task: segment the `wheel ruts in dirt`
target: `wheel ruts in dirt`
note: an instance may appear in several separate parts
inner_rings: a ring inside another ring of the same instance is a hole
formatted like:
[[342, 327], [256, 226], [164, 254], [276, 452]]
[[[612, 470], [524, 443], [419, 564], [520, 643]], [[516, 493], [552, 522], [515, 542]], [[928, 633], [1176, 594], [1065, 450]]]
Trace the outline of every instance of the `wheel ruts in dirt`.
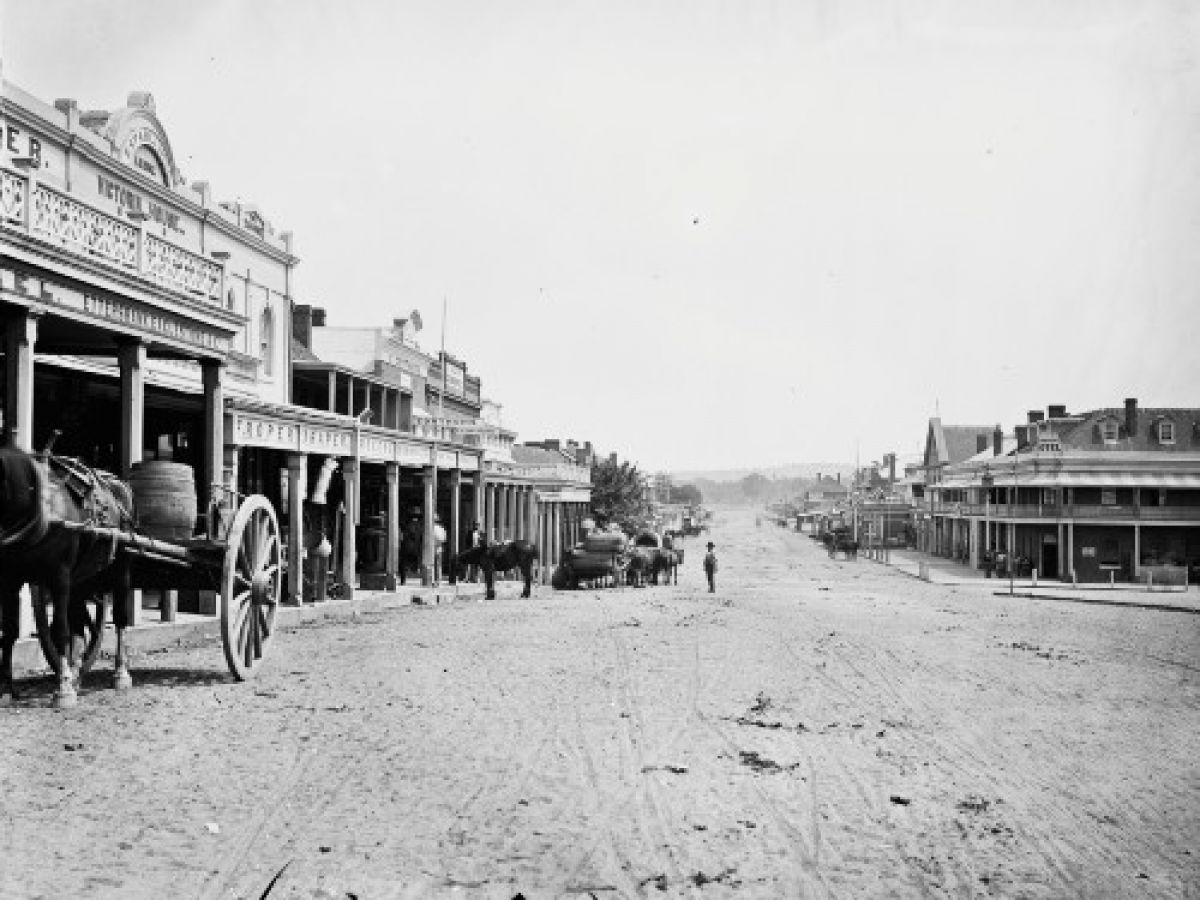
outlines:
[[[101, 593], [88, 593], [81, 605], [86, 614], [84, 621], [84, 647], [80, 665], [81, 674], [89, 671], [100, 654], [109, 606], [108, 595]], [[29, 585], [37, 634], [43, 657], [56, 675], [60, 675], [60, 659], [53, 645], [50, 615], [50, 595], [48, 591], [35, 585]]]
[[253, 495], [246, 498], [238, 509], [230, 527], [221, 583], [221, 616], [224, 651], [231, 673], [239, 680], [248, 680], [256, 675], [274, 634], [282, 584], [282, 550], [278, 523], [272, 504], [262, 495]]

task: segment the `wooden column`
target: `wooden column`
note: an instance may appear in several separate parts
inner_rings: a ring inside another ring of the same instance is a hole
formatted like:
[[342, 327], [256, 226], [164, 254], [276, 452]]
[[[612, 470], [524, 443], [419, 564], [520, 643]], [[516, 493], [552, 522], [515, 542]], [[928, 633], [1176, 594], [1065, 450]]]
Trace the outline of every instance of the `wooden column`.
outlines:
[[34, 352], [37, 336], [37, 316], [19, 311], [6, 321], [4, 336], [5, 360], [5, 389], [3, 422], [7, 431], [7, 445], [30, 453], [33, 449]]
[[398, 583], [400, 526], [399, 517], [399, 484], [400, 468], [398, 463], [388, 461], [385, 465], [385, 474], [387, 494], [387, 516], [386, 521], [387, 537], [385, 586], [387, 590], [395, 591]]
[[427, 586], [432, 585], [435, 549], [434, 525], [435, 521], [437, 470], [436, 466], [431, 465], [424, 468], [424, 504], [423, 527], [422, 584]]
[[525, 509], [526, 523], [526, 539], [536, 546], [538, 533], [537, 522], [537, 493], [534, 487], [530, 486], [527, 491], [526, 505]]
[[[223, 379], [224, 363], [213, 360], [201, 361], [203, 392], [204, 424], [204, 441], [202, 469], [197, 487], [198, 510], [206, 511], [213, 496], [212, 484], [225, 484], [224, 475], [225, 449]], [[230, 504], [236, 508], [236, 499], [229, 497]], [[232, 487], [236, 489], [236, 479]]]
[[290, 605], [300, 606], [303, 602], [304, 587], [303, 582], [303, 512], [307, 489], [307, 453], [289, 454], [287, 460], [288, 482], [288, 575], [284, 602]]
[[119, 465], [121, 478], [129, 480], [132, 465], [142, 461], [144, 450], [145, 372], [146, 346], [138, 341], [121, 343], [118, 349], [118, 359], [120, 371], [120, 403], [121, 425], [119, 437]]
[[335, 370], [328, 373], [328, 411], [336, 413], [336, 402], [337, 374]]
[[353, 599], [356, 586], [356, 523], [358, 512], [358, 497], [356, 489], [358, 484], [359, 460], [355, 457], [345, 457], [341, 463], [343, 481], [344, 511], [342, 527], [342, 563], [344, 599]]
[[485, 500], [486, 485], [482, 470], [477, 470], [472, 477], [473, 488], [472, 495], [472, 507], [470, 521], [473, 525], [478, 524], [482, 533], [486, 535], [486, 517]]
[[457, 556], [460, 551], [461, 539], [461, 493], [462, 473], [460, 468], [450, 469], [450, 519], [448, 526], [446, 557], [443, 561], [443, 568], [447, 565], [451, 559]]

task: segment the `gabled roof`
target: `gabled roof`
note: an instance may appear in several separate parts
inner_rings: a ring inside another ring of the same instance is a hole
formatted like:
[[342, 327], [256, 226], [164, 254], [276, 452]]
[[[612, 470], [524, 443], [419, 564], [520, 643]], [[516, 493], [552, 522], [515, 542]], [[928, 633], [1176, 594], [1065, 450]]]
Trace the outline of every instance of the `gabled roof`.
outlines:
[[930, 418], [925, 448], [924, 463], [926, 467], [932, 467], [956, 464], [978, 454], [978, 439], [981, 435], [986, 437], [990, 446], [994, 429], [992, 426], [955, 426], [943, 425], [939, 417]]
[[[1200, 449], [1200, 408], [1141, 408], [1136, 409], [1135, 434], [1130, 435], [1126, 426], [1126, 410], [1122, 408], [1103, 408], [1076, 415], [1068, 420], [1053, 420], [1052, 424], [1065, 449], [1093, 449], [1114, 451], [1195, 452]], [[1174, 441], [1167, 444], [1159, 443], [1157, 424], [1165, 418], [1174, 424]], [[1113, 419], [1118, 425], [1118, 439], [1114, 442], [1104, 442], [1102, 435], [1102, 423]]]
[[527, 465], [560, 465], [564, 463], [575, 463], [575, 458], [564, 452], [523, 445], [513, 445], [512, 450], [512, 456], [515, 463]]

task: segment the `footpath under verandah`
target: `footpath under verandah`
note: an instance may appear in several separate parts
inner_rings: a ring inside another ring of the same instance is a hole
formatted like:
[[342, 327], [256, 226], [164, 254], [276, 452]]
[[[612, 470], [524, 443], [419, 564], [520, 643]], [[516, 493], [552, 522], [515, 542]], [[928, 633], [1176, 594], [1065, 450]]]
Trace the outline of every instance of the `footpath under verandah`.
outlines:
[[[414, 605], [433, 605], [458, 602], [483, 602], [484, 584], [461, 582], [456, 585], [444, 584], [436, 587], [416, 585], [402, 586], [393, 591], [356, 589], [353, 600], [336, 599], [316, 604], [280, 605], [277, 611], [276, 626], [283, 631], [311, 622], [352, 618], [359, 614]], [[155, 621], [148, 613], [139, 624], [129, 629], [127, 638], [134, 653], [139, 655], [209, 639], [220, 640], [221, 621], [219, 616], [177, 613], [174, 622]], [[18, 639], [14, 649], [13, 671], [17, 677], [49, 670], [36, 637]], [[521, 592], [521, 582], [496, 580], [497, 595], [502, 597]], [[102, 654], [116, 645], [111, 622], [106, 629]], [[106, 664], [102, 657], [93, 668], [102, 671]], [[133, 674], [136, 681], [136, 661]]]
[[[1116, 583], [1112, 585], [1077, 585], [1052, 579], [1036, 579], [1029, 577], [987, 577], [985, 573], [960, 562], [911, 550], [888, 549], [880, 554], [878, 561], [913, 577], [939, 584], [965, 586], [1000, 594], [1010, 593], [1019, 596], [1186, 611], [1200, 614], [1200, 586], [1148, 586], [1144, 584]], [[859, 553], [865, 559], [874, 560], [873, 556]]]

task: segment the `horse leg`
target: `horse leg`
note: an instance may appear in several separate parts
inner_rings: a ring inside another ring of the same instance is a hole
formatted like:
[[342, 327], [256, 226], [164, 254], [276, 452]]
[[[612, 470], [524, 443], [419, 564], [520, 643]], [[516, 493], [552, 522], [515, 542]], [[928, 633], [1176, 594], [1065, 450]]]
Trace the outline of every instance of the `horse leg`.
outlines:
[[70, 628], [68, 619], [70, 603], [70, 568], [66, 562], [61, 562], [55, 571], [48, 587], [53, 602], [53, 623], [51, 629], [52, 643], [59, 662], [59, 685], [53, 697], [53, 705], [60, 710], [77, 706], [78, 699], [68, 653], [70, 641]]
[[485, 600], [494, 600], [496, 596], [495, 591], [495, 571], [494, 566], [485, 563], [483, 567], [484, 580], [485, 584]]
[[0, 586], [0, 706], [5, 706], [18, 698], [12, 676], [13, 648], [18, 637], [20, 613], [20, 585], [5, 579]]
[[113, 617], [117, 640], [114, 662], [113, 687], [117, 690], [125, 690], [132, 687], [132, 680], [128, 667], [128, 650], [125, 639], [125, 632], [133, 617], [132, 605], [136, 596], [131, 587], [128, 563], [119, 561], [113, 589]]
[[522, 568], [522, 572], [524, 579], [524, 587], [521, 598], [530, 598], [533, 575], [533, 567], [531, 561], [526, 561]]
[[70, 635], [67, 653], [74, 681], [78, 684], [81, 680], [83, 659], [86, 643], [84, 634], [85, 622], [87, 615], [86, 602], [90, 595], [86, 592], [82, 593], [77, 589], [72, 589], [69, 603], [69, 614], [68, 619]]

